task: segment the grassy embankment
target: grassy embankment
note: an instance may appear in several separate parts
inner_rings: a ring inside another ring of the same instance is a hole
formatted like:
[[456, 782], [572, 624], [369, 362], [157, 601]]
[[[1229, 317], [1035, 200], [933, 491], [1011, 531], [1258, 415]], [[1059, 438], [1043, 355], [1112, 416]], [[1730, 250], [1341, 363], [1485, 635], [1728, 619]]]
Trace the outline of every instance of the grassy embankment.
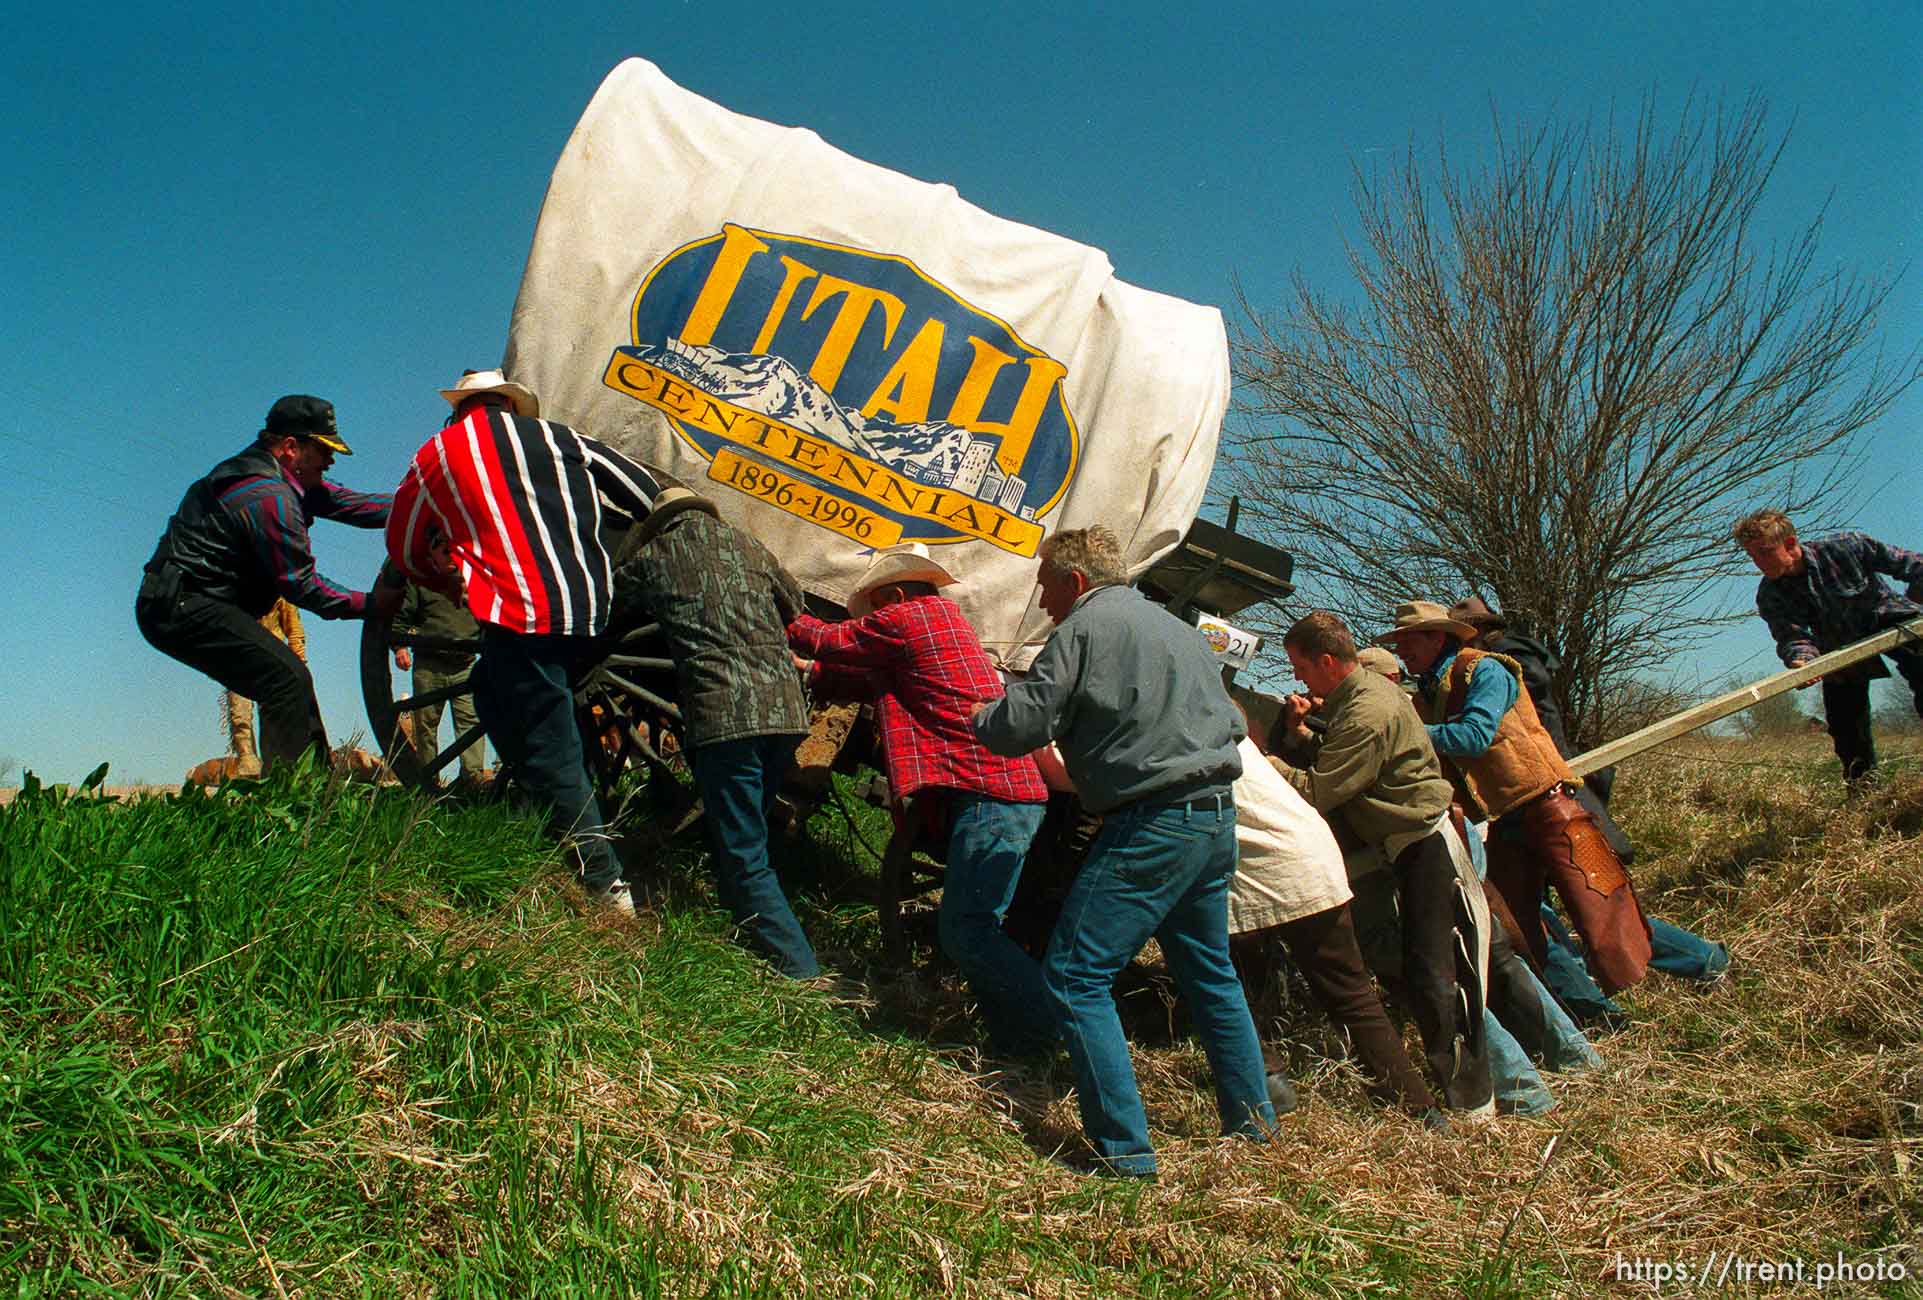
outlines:
[[[636, 924], [584, 917], [533, 826], [498, 809], [435, 808], [399, 792], [292, 782], [121, 805], [40, 793], [0, 812], [0, 1274], [28, 1293], [248, 1294], [1110, 1295], [1584, 1294], [1606, 1290], [1616, 1256], [1696, 1263], [1710, 1250], [1760, 1259], [1864, 1259], [1916, 1242], [1923, 1211], [1923, 781], [1911, 767], [1857, 808], [1845, 808], [1816, 741], [1773, 749], [1700, 740], [1633, 766], [1621, 796], [1650, 910], [1732, 942], [1734, 977], [1709, 991], [1654, 978], [1628, 998], [1636, 1024], [1604, 1040], [1605, 1075], [1561, 1084], [1558, 1111], [1445, 1140], [1363, 1105], [1353, 1070], [1326, 1062], [1312, 1014], [1287, 1024], [1307, 1102], [1265, 1149], [1216, 1141], [1201, 1052], [1140, 1016], [1140, 1067], [1165, 1171], [1152, 1187], [1087, 1179], [1049, 1156], [1079, 1143], [1065, 1064], [1046, 1083], [985, 1088], [954, 982], [881, 964], [869, 908], [814, 898], [802, 916], [846, 979], [835, 989], [786, 985], [729, 943], [705, 896], [698, 837], [643, 845], [656, 898]], [[851, 845], [826, 813], [791, 856], [831, 873]]]

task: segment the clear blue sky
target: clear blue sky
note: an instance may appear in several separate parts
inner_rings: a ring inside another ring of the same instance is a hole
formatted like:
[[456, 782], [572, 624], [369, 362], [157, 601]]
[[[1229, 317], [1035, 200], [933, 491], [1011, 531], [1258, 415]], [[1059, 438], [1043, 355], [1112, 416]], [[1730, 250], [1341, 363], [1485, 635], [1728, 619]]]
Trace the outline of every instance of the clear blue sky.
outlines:
[[[739, 112], [813, 128], [840, 149], [927, 180], [947, 181], [981, 207], [1104, 248], [1125, 280], [1227, 308], [1233, 278], [1271, 302], [1296, 267], [1330, 289], [1345, 287], [1349, 161], [1391, 158], [1409, 143], [1469, 152], [1487, 140], [1491, 103], [1512, 123], [1633, 108], [1650, 89], [1669, 110], [1691, 92], [1734, 100], [1759, 89], [1794, 134], [1764, 210], [1769, 228], [1787, 234], [1828, 200], [1825, 257], [1888, 275], [1916, 258], [1915, 224], [1923, 206], [1923, 7], [1884, 3], [1748, 3], [973, 6], [924, 17], [905, 5], [576, 5], [12, 6], [0, 162], [0, 340], [7, 400], [0, 414], [0, 548], [10, 580], [0, 634], [0, 759], [66, 781], [111, 758], [115, 779], [168, 781], [225, 746], [212, 683], [146, 647], [130, 615], [139, 569], [187, 483], [250, 438], [275, 395], [305, 390], [331, 398], [358, 454], [336, 467], [349, 486], [387, 489], [446, 408], [434, 392], [466, 367], [496, 364], [548, 173], [592, 89], [621, 57], [644, 55], [679, 82]], [[1898, 544], [1923, 545], [1923, 393], [1913, 392], [1871, 431], [1879, 466], [1852, 523]], [[365, 724], [355, 664], [358, 624], [309, 622], [322, 705], [337, 741]], [[379, 564], [379, 536], [320, 523], [314, 534], [323, 572], [363, 587]], [[1706, 679], [1769, 667], [1759, 623], [1723, 636], [1696, 670]], [[1892, 353], [1923, 339], [1919, 270], [1909, 272], [1882, 326]]]

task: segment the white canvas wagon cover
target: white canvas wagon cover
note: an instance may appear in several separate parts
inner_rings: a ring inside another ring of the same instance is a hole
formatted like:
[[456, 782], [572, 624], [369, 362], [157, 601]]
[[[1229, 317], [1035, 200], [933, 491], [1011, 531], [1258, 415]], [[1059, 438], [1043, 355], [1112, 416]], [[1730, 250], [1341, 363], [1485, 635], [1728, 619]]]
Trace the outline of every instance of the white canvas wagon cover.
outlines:
[[545, 413], [663, 469], [715, 501], [724, 518], [760, 536], [809, 590], [841, 602], [875, 547], [920, 540], [962, 583], [951, 590], [995, 656], [1023, 668], [1050, 627], [1034, 601], [1035, 551], [1047, 533], [1101, 522], [1120, 535], [1134, 573], [1173, 547], [1193, 520], [1207, 486], [1230, 381], [1220, 312], [1118, 281], [1102, 251], [982, 211], [945, 186], [915, 180], [839, 152], [810, 131], [739, 116], [675, 85], [651, 63], [631, 58], [607, 76], [576, 127], [551, 178], [514, 313], [505, 369], [540, 395]]

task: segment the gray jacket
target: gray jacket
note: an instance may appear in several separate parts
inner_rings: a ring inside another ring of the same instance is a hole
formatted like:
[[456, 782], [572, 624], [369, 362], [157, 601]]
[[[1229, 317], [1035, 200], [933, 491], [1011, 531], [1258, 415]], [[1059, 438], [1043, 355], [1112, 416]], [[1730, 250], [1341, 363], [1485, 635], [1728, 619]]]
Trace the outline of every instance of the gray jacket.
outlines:
[[1237, 747], [1246, 730], [1222, 683], [1221, 670], [1197, 631], [1129, 587], [1108, 586], [1087, 593], [1055, 631], [1025, 678], [1010, 682], [1006, 695], [975, 718], [976, 735], [989, 750], [1007, 756], [1025, 754], [1056, 740], [1086, 809], [1101, 814], [1143, 799], [1161, 802], [1227, 792], [1242, 770]]

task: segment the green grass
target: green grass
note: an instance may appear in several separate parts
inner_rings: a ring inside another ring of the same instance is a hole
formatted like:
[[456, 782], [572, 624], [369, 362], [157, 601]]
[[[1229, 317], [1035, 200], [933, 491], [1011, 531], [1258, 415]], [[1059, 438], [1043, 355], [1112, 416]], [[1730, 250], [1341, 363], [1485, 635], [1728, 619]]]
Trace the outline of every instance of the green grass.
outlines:
[[[588, 916], [537, 825], [500, 807], [459, 807], [303, 774], [131, 804], [32, 788], [0, 813], [0, 1286], [21, 1295], [1264, 1296], [1588, 1294], [1610, 1253], [1677, 1254], [1694, 1241], [1851, 1256], [1915, 1235], [1914, 1097], [1919, 858], [1902, 799], [1886, 799], [1837, 831], [1834, 798], [1816, 781], [1790, 799], [1747, 775], [1664, 775], [1630, 825], [1653, 849], [1641, 877], [1655, 910], [1739, 939], [1737, 977], [1716, 994], [1656, 986], [1634, 994], [1637, 1028], [1604, 1042], [1610, 1077], [1567, 1086], [1551, 1122], [1514, 1121], [1448, 1141], [1360, 1105], [1350, 1067], [1322, 1067], [1299, 1113], [1266, 1148], [1220, 1142], [1196, 1044], [1145, 1039], [1137, 1058], [1164, 1168], [1152, 1187], [1087, 1178], [1057, 1158], [1080, 1150], [1067, 1068], [1007, 1096], [979, 1084], [978, 1028], [951, 976], [885, 964], [864, 889], [873, 865], [831, 805], [780, 849], [806, 925], [840, 983], [792, 985], [732, 942], [709, 889], [698, 830], [671, 840], [641, 798], [629, 840], [651, 899], [635, 923]], [[1857, 1105], [1852, 1078], [1894, 1092], [1889, 1113]], [[1850, 987], [1851, 961], [1868, 961], [1876, 988]], [[854, 809], [876, 847], [886, 819]], [[1886, 935], [1873, 947], [1856, 932], [1868, 916]]]
[[[1228, 1295], [1261, 1262], [1164, 1257], [1125, 1248], [1127, 1235], [1160, 1228], [1133, 1188], [1089, 1184], [1051, 1165], [991, 1110], [953, 1105], [955, 1072], [922, 1040], [872, 1026], [871, 1010], [778, 979], [734, 943], [699, 895], [698, 850], [664, 847], [666, 902], [634, 927], [579, 916], [537, 826], [499, 808], [431, 807], [400, 792], [329, 784], [309, 775], [127, 804], [31, 789], [0, 815], [0, 1267], [19, 1293], [643, 1294], [652, 1295], [933, 1294], [981, 1276], [1054, 1278], [1072, 1290]], [[952, 1199], [933, 1172], [949, 1165], [1005, 1170], [1009, 1187], [994, 1205]], [[1099, 1218], [1108, 1256], [1079, 1233], [1058, 1241], [1034, 1226], [1057, 1212]], [[1019, 1184], [1038, 1170], [1055, 1185], [1031, 1195]]]

